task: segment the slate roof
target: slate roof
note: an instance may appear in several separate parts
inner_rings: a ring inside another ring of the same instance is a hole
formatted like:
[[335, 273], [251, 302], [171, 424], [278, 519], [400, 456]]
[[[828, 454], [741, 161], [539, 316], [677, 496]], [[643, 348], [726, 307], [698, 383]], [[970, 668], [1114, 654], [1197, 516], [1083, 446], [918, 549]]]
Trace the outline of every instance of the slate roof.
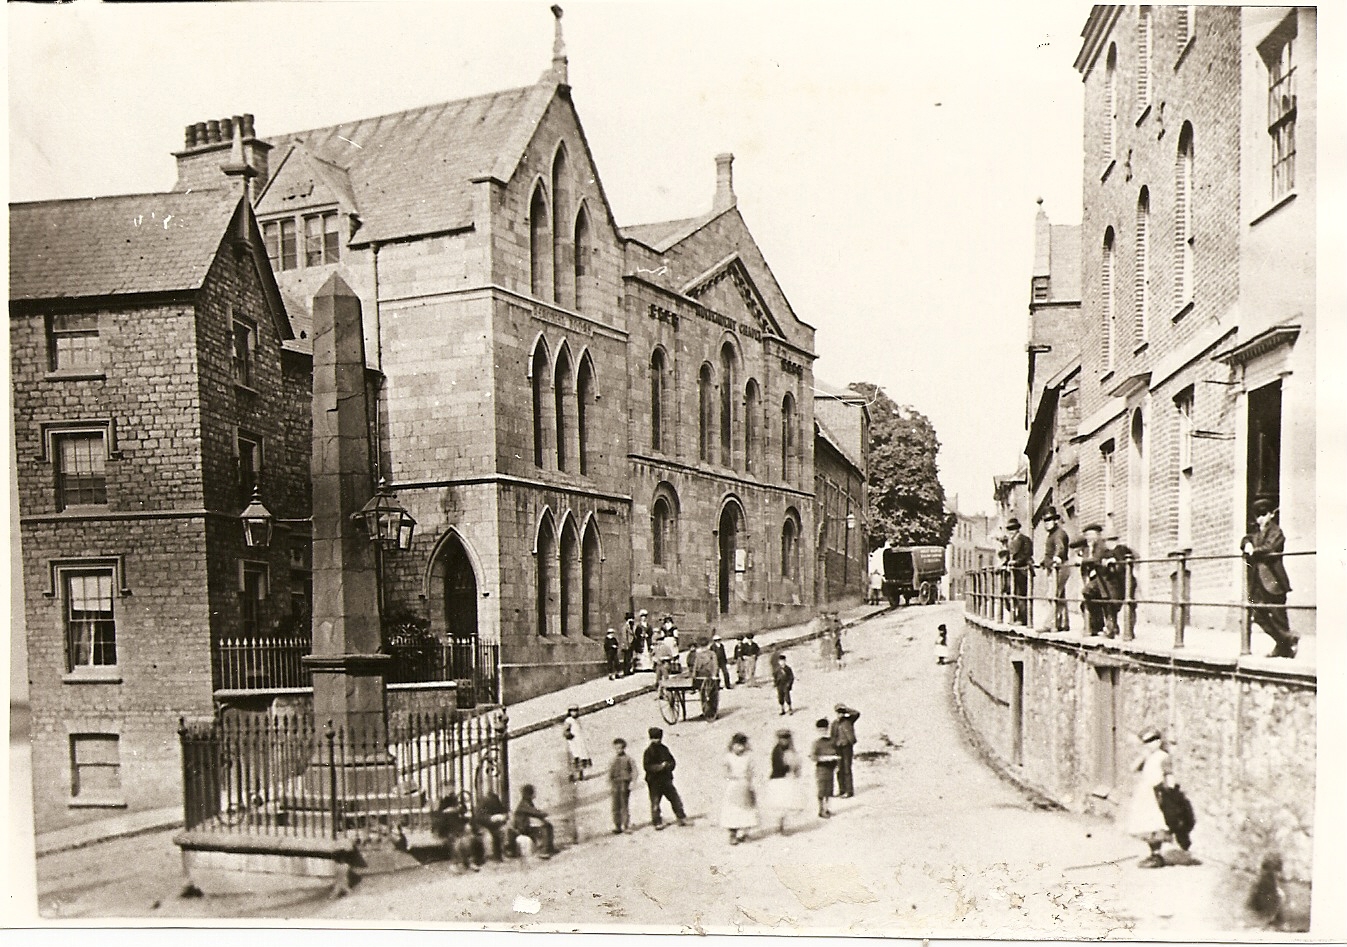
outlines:
[[692, 233], [719, 214], [713, 214], [675, 220], [633, 225], [620, 228], [620, 235], [625, 238], [636, 240], [652, 248], [662, 252]]
[[240, 201], [238, 191], [222, 190], [158, 193], [10, 204], [10, 300], [95, 297], [124, 294], [194, 290], [202, 285]]
[[860, 462], [848, 449], [842, 446], [841, 439], [831, 432], [825, 423], [815, 417], [815, 434], [835, 451], [842, 459], [853, 467], [859, 473], [864, 471]]
[[345, 172], [362, 225], [350, 242], [354, 245], [464, 229], [473, 223], [473, 180], [488, 177], [508, 182], [546, 109], [558, 91], [555, 82], [537, 84], [266, 139], [279, 151], [299, 143], [312, 155]]

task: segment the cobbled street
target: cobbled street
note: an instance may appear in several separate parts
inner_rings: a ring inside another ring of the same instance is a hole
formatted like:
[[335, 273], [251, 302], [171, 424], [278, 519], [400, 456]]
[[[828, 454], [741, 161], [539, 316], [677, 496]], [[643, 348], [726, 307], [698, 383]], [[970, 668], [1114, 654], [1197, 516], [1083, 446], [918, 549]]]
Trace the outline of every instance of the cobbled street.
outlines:
[[[177, 855], [166, 832], [40, 859], [40, 905], [49, 916], [239, 916], [417, 922], [530, 929], [639, 928], [707, 932], [833, 931], [860, 934], [1019, 936], [1068, 930], [1078, 938], [1229, 930], [1237, 925], [1220, 907], [1234, 900], [1221, 890], [1225, 873], [1215, 862], [1146, 872], [1135, 866], [1145, 849], [1103, 820], [1037, 808], [1023, 793], [984, 766], [959, 729], [950, 690], [953, 668], [937, 666], [933, 656], [934, 627], [942, 620], [957, 630], [960, 604], [897, 610], [846, 632], [846, 664], [841, 670], [822, 660], [814, 643], [788, 651], [797, 676], [794, 716], [780, 717], [761, 662], [758, 686], [723, 691], [721, 718], [664, 725], [653, 696], [645, 695], [583, 719], [596, 764], [594, 774], [576, 786], [572, 810], [560, 729], [546, 729], [511, 743], [512, 785], [536, 784], [541, 807], [552, 812], [562, 850], [552, 861], [489, 863], [478, 873], [464, 874], [444, 861], [394, 873], [365, 875], [349, 897], [333, 901], [315, 889], [177, 899]], [[765, 774], [773, 733], [786, 724], [807, 753], [816, 717], [828, 715], [839, 700], [859, 709], [855, 799], [835, 799], [832, 820], [800, 812], [784, 837], [758, 830], [751, 842], [732, 848], [718, 822], [726, 744], [736, 730], [749, 735], [759, 774]], [[633, 790], [634, 833], [612, 835], [605, 771], [612, 737], [623, 736], [638, 760], [650, 725], [661, 725], [678, 763], [676, 781], [693, 824], [652, 830], [643, 783]]]

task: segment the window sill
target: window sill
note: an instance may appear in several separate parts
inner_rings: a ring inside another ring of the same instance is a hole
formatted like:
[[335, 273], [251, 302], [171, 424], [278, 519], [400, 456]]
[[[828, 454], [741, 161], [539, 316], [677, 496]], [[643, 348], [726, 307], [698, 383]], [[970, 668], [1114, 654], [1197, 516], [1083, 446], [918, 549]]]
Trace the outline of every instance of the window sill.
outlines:
[[108, 513], [110, 509], [109, 504], [69, 504], [55, 511], [56, 515], [66, 515], [72, 518], [77, 518]]
[[1100, 175], [1100, 179], [1101, 183], [1107, 179], [1117, 164], [1116, 158], [1110, 158], [1104, 167]]
[[90, 371], [58, 370], [44, 374], [44, 380], [53, 382], [62, 381], [87, 381], [96, 380], [101, 381], [106, 379], [105, 373], [101, 371]]
[[259, 390], [248, 385], [237, 382], [235, 382], [233, 387], [237, 390], [254, 396], [260, 396]]
[[1194, 307], [1194, 301], [1188, 300], [1175, 314], [1171, 319], [1172, 324], [1176, 324], [1192, 311]]
[[1151, 113], [1152, 109], [1152, 104], [1147, 104], [1142, 110], [1134, 122], [1135, 127], [1140, 127]]
[[1114, 369], [1109, 369], [1100, 376], [1100, 383], [1104, 384], [1114, 378]]
[[88, 667], [65, 673], [62, 677], [62, 684], [121, 684], [123, 680], [120, 669], [116, 667], [100, 668]]
[[100, 798], [96, 797], [88, 798], [72, 798], [67, 799], [67, 808], [74, 808], [126, 809], [128, 805], [124, 799], [112, 797]]
[[1139, 356], [1147, 350], [1149, 346], [1149, 341], [1143, 341], [1133, 349], [1132, 354], [1134, 357]]
[[1272, 204], [1271, 206], [1251, 219], [1249, 223], [1250, 227], [1255, 226], [1272, 216], [1281, 209], [1294, 201], [1297, 195], [1296, 191], [1292, 190]]

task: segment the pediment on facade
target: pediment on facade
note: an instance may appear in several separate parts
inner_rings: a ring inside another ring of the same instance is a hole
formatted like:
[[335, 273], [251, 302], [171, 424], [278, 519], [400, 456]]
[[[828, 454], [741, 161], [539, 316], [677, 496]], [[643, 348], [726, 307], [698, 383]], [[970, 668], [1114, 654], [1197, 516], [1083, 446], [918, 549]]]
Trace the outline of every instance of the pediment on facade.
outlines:
[[255, 212], [261, 218], [312, 208], [336, 206], [346, 213], [358, 213], [347, 171], [311, 153], [300, 144], [296, 144], [287, 152], [258, 200]]
[[786, 338], [779, 323], [772, 314], [746, 265], [736, 252], [684, 285], [681, 290], [683, 294], [695, 299], [709, 309], [757, 327], [765, 335]]

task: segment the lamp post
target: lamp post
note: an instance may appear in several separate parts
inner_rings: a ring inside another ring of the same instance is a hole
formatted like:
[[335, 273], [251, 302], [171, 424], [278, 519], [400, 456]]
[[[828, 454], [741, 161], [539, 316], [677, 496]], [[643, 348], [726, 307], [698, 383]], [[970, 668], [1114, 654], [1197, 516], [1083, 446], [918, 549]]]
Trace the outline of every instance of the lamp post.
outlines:
[[261, 500], [259, 487], [255, 485], [249, 503], [240, 515], [243, 526], [245, 547], [263, 549], [268, 547], [272, 536], [274, 517]]
[[849, 556], [850, 534], [855, 529], [857, 521], [855, 514], [849, 510], [845, 521], [846, 527], [846, 531], [844, 534], [844, 595], [849, 589]]

